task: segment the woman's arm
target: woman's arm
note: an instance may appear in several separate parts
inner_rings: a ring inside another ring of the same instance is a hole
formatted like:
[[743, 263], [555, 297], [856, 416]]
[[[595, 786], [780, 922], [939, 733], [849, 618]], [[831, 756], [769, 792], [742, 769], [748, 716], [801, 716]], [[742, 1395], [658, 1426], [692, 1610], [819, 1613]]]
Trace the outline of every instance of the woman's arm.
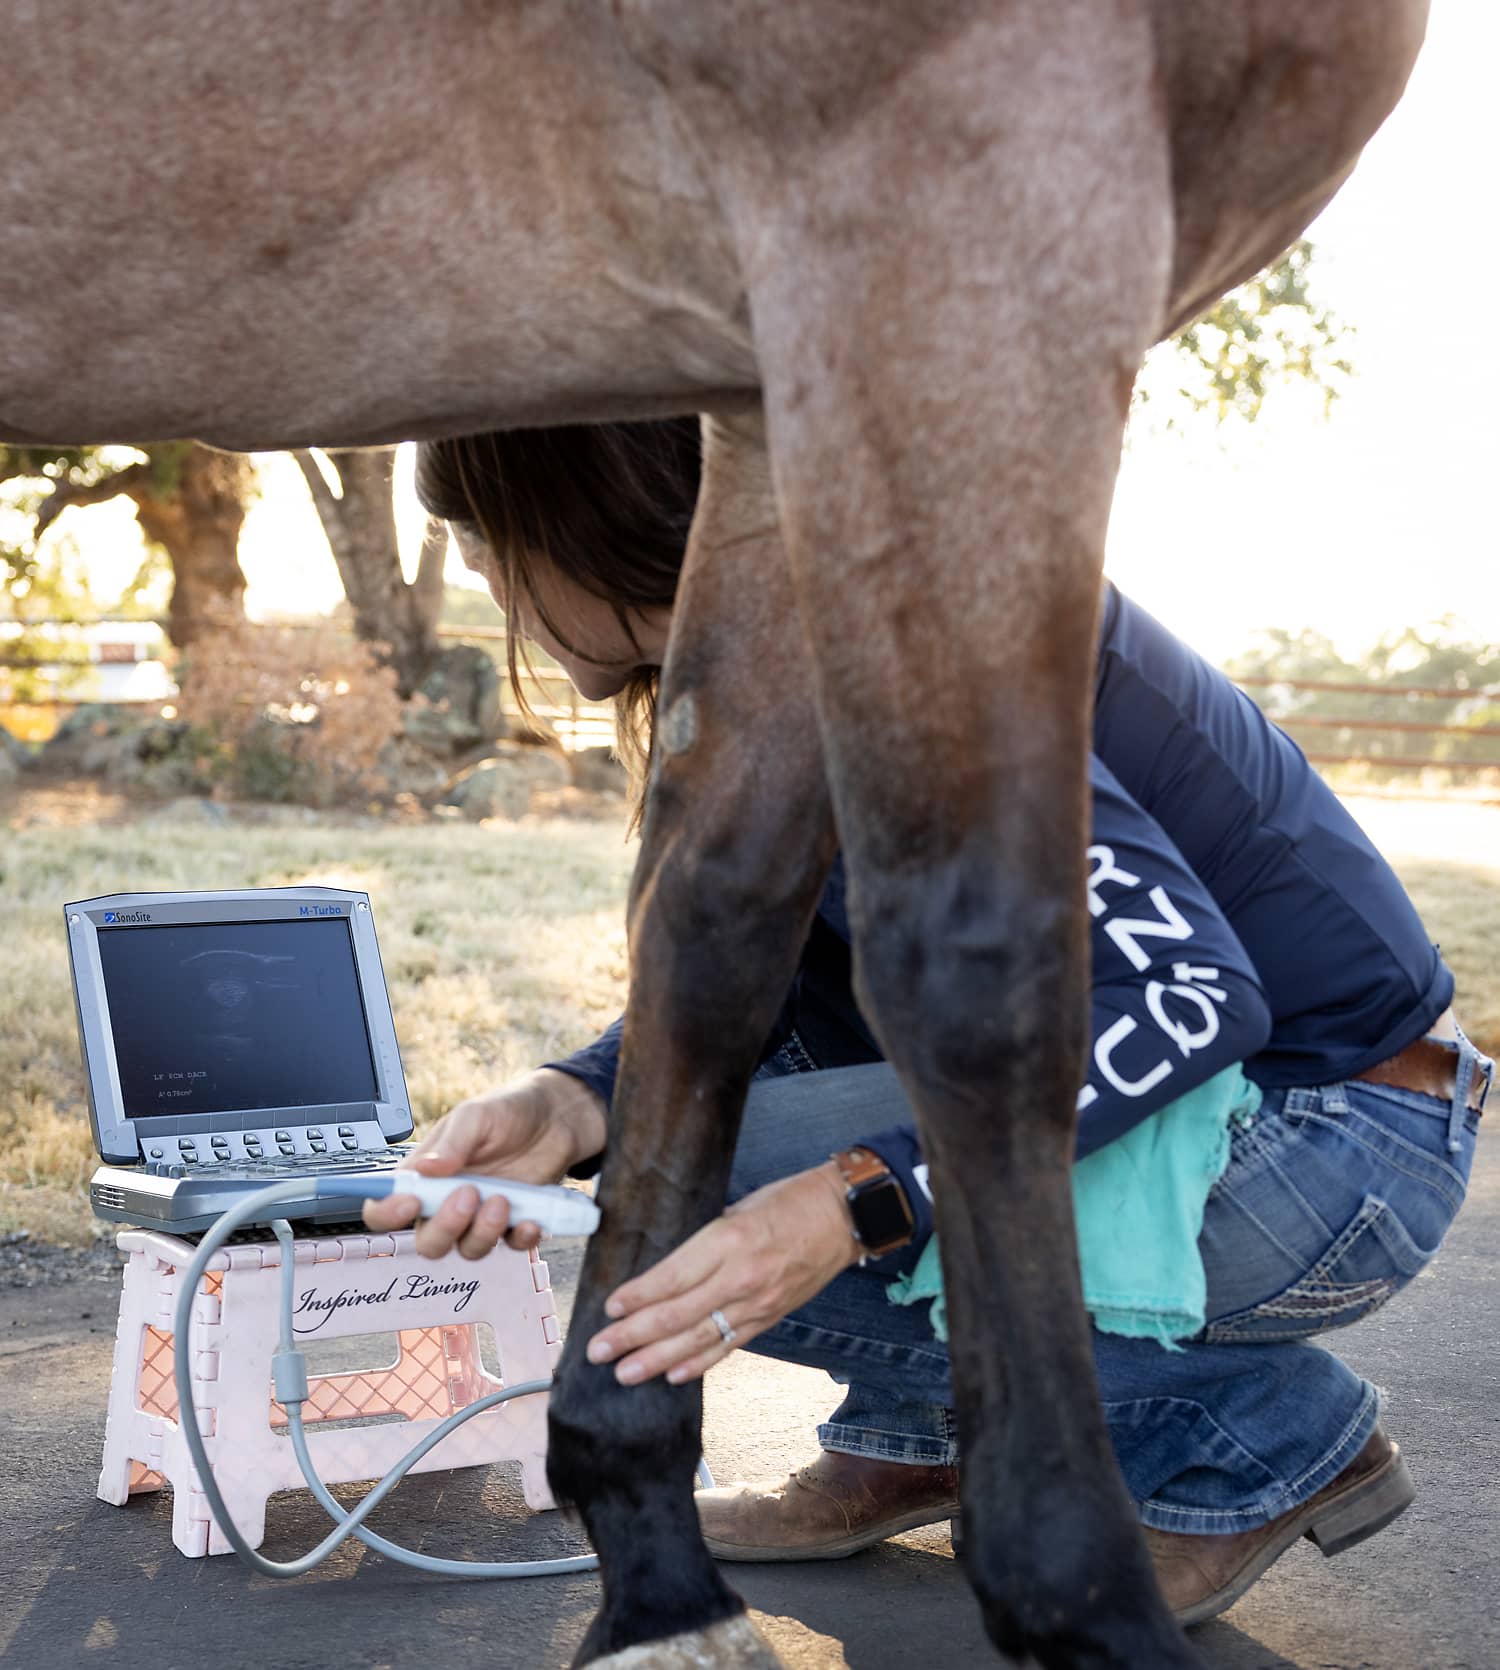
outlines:
[[[1228, 1066], [1255, 1054], [1270, 1036], [1270, 1012], [1248, 957], [1207, 890], [1160, 828], [1095, 760], [1088, 896], [1092, 945], [1092, 1046], [1079, 1104], [1078, 1158], [1094, 1151]], [[826, 1166], [797, 1174], [745, 1198], [644, 1275], [617, 1290], [605, 1308], [617, 1318], [588, 1345], [591, 1361], [616, 1363], [619, 1377], [632, 1382], [663, 1373], [676, 1380], [696, 1377], [738, 1344], [769, 1327], [854, 1260], [856, 1253], [836, 1177]], [[903, 1123], [862, 1139], [903, 1182], [917, 1230], [910, 1246], [872, 1264], [877, 1273], [889, 1276], [912, 1266], [934, 1226], [926, 1168], [915, 1127]], [[707, 1318], [714, 1308], [724, 1313], [737, 1338], [725, 1343]]]

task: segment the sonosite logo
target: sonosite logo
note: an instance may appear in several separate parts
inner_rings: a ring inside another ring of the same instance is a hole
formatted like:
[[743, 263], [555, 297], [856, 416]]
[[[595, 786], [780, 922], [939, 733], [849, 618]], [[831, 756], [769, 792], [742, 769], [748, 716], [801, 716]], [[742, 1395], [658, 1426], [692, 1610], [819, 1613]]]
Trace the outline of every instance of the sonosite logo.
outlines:
[[106, 925], [125, 925], [152, 922], [152, 914], [147, 910], [127, 910], [125, 911], [105, 911], [102, 922]]

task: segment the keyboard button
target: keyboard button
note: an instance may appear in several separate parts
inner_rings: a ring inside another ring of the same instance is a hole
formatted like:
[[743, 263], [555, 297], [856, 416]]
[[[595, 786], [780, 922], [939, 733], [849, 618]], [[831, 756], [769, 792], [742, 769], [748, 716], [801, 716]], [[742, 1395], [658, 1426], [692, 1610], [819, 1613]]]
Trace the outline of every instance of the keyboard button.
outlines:
[[309, 1139], [321, 1140], [324, 1134], [321, 1129], [315, 1128], [309, 1128], [307, 1132]]
[[195, 1139], [188, 1137], [180, 1137], [178, 1140], [179, 1149], [186, 1150], [194, 1148], [195, 1144]]
[[278, 1143], [286, 1143], [291, 1141], [292, 1139], [289, 1131], [279, 1130], [274, 1133], [275, 1139]]
[[357, 1141], [351, 1137], [345, 1136], [342, 1140], [342, 1145], [345, 1150], [357, 1150], [359, 1145]]
[[295, 1146], [289, 1142], [283, 1142], [279, 1144], [279, 1151], [284, 1155], [291, 1155], [295, 1153]]
[[341, 1137], [349, 1137], [354, 1135], [353, 1128], [347, 1125], [342, 1125], [338, 1127], [338, 1135]]
[[152, 1147], [149, 1151], [150, 1158], [155, 1159], [161, 1159], [163, 1156], [163, 1149], [159, 1147]]

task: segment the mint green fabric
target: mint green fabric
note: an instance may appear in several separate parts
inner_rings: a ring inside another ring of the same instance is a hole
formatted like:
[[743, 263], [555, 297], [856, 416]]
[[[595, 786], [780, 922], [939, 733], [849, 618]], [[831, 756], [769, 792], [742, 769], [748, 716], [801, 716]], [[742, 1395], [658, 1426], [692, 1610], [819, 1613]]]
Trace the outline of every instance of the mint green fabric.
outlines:
[[[1200, 1331], [1205, 1322], [1206, 1282], [1198, 1242], [1208, 1195], [1228, 1163], [1231, 1124], [1247, 1124], [1259, 1109], [1261, 1094], [1236, 1064], [1156, 1112], [1120, 1138], [1074, 1165], [1073, 1192], [1085, 1305], [1096, 1327], [1109, 1333], [1155, 1339], [1168, 1348]], [[932, 1237], [912, 1273], [887, 1286], [890, 1302], [903, 1305], [932, 1300], [931, 1320], [937, 1338], [947, 1340], [947, 1320], [937, 1236]]]

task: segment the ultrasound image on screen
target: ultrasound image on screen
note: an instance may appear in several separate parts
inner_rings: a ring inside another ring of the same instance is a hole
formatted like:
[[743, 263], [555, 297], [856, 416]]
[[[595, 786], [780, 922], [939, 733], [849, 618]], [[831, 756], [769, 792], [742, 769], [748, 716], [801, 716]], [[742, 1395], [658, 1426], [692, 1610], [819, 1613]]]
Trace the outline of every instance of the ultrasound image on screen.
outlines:
[[341, 918], [121, 928], [99, 932], [98, 945], [126, 1117], [135, 1118], [374, 1101], [377, 1089], [348, 919]]

